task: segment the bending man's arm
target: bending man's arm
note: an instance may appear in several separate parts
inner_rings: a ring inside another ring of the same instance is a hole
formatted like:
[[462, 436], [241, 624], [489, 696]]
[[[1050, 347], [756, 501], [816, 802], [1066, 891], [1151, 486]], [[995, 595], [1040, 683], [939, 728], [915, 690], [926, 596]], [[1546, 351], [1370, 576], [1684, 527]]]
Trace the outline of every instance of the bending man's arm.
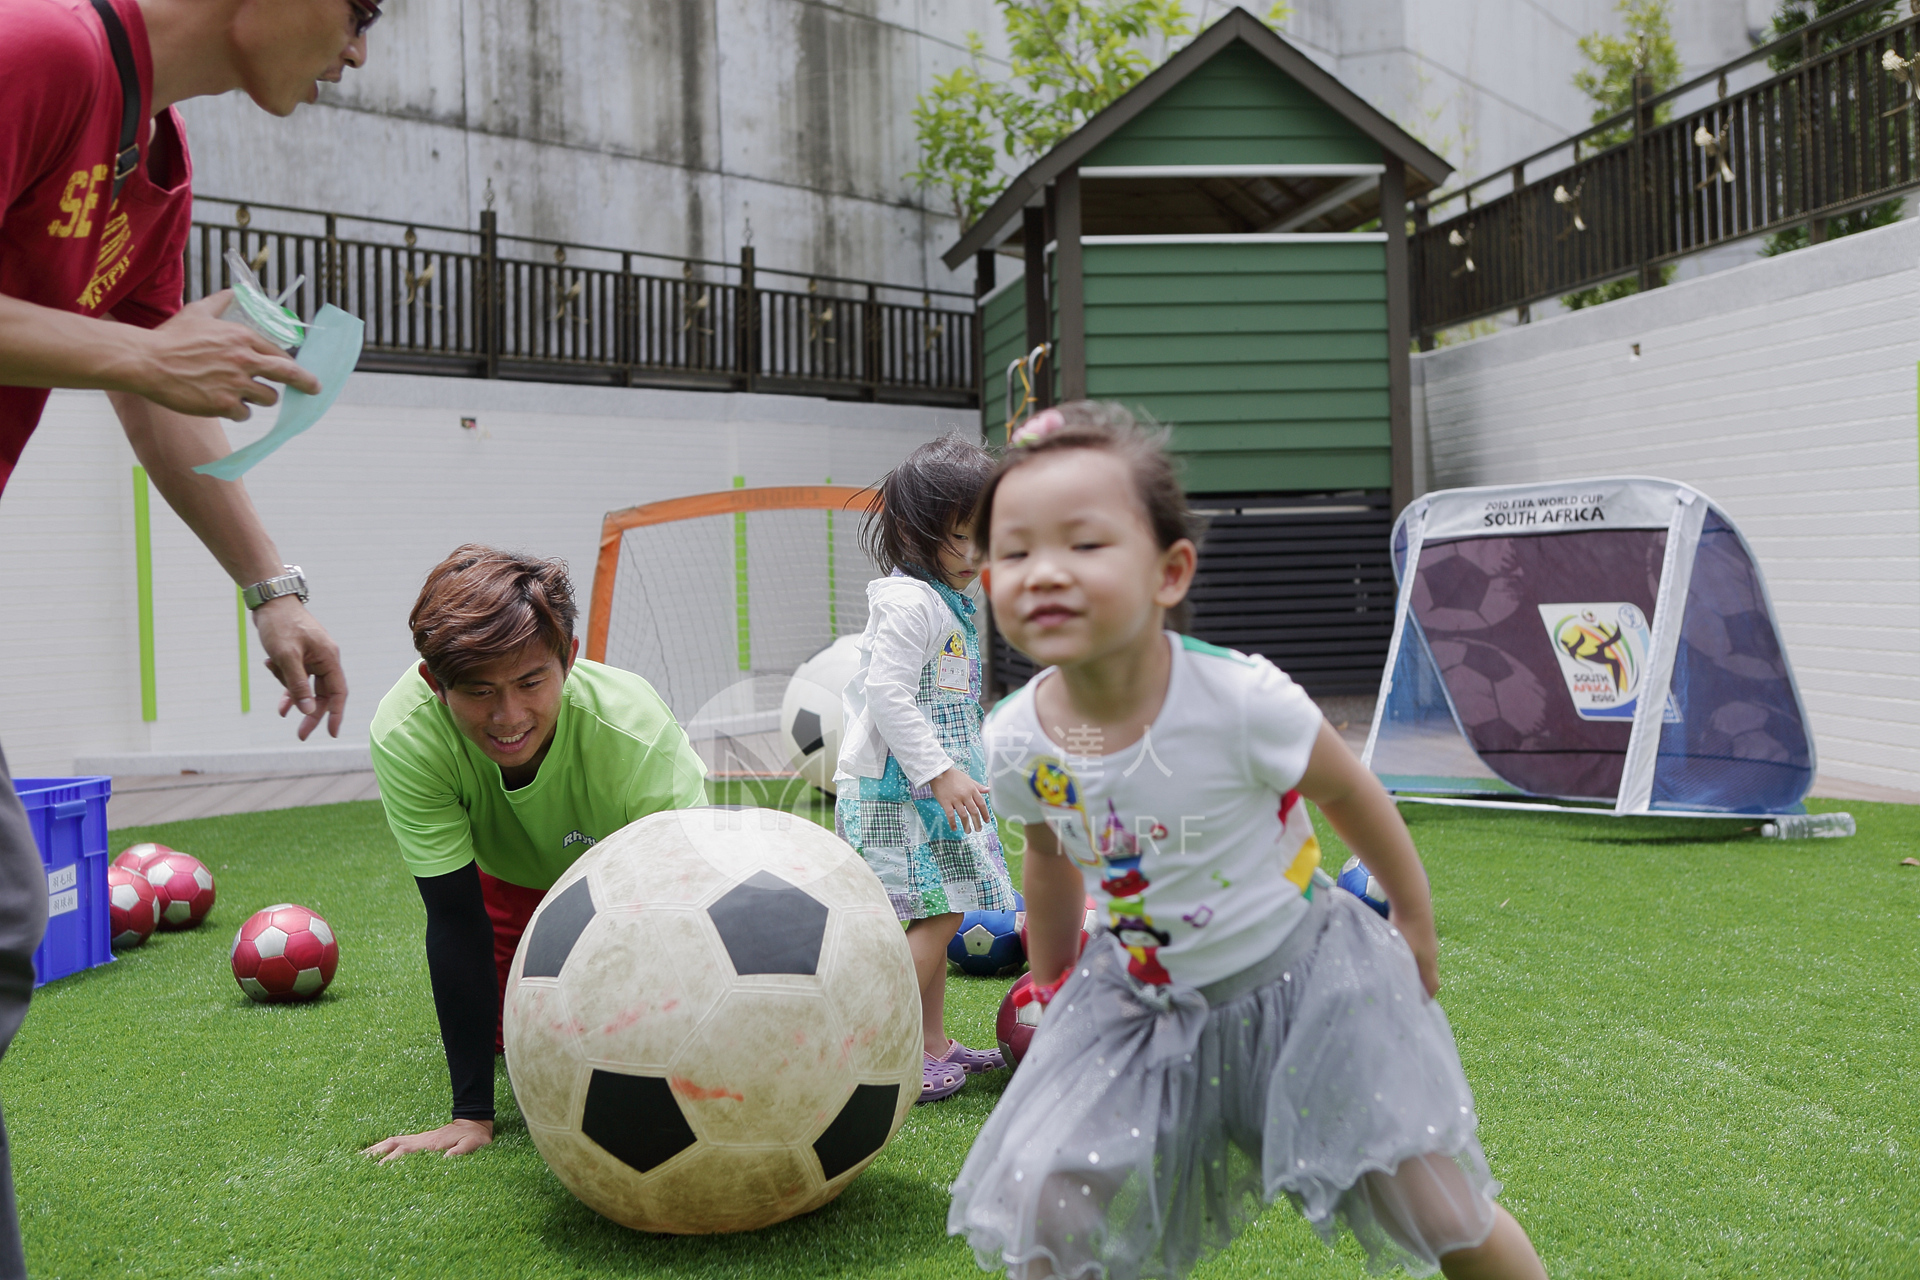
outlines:
[[[108, 393], [135, 453], [167, 501], [237, 584], [246, 585], [280, 575], [283, 563], [243, 485], [195, 473], [192, 467], [225, 456], [230, 450], [223, 428], [213, 419], [180, 414], [135, 394], [112, 390]], [[285, 595], [262, 606], [254, 614], [268, 668], [284, 687], [280, 715], [297, 706], [303, 717], [298, 733], [303, 741], [324, 718], [330, 735], [338, 736], [348, 695], [338, 648], [297, 597]], [[86, 322], [139, 333], [129, 326], [99, 322]]]
[[494, 1118], [494, 1028], [498, 997], [492, 925], [487, 915], [476, 864], [472, 863], [446, 875], [416, 878], [427, 914], [426, 947], [430, 980], [448, 1064], [453, 1095], [452, 1122], [440, 1128], [416, 1134], [398, 1135], [365, 1149], [365, 1154], [379, 1156], [383, 1162], [417, 1151], [436, 1150], [449, 1155], [465, 1154], [491, 1142]]
[[182, 414], [247, 419], [253, 404], [272, 405], [279, 394], [259, 379], [268, 378], [316, 395], [320, 388], [314, 376], [250, 328], [217, 319], [231, 298], [229, 290], [185, 306], [166, 322], [151, 330], [57, 310], [0, 294], [0, 385], [49, 388], [99, 389], [137, 394]]

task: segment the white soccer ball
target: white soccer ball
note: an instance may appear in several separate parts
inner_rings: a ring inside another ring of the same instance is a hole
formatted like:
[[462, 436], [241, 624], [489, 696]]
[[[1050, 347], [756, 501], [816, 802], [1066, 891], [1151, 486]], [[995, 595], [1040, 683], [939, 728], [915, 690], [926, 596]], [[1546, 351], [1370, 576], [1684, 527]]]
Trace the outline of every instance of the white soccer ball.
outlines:
[[835, 795], [834, 776], [841, 745], [843, 724], [842, 694], [860, 666], [859, 636], [851, 635], [839, 638], [801, 663], [788, 683], [780, 713], [781, 734], [795, 772], [823, 792]]
[[504, 1018], [505, 1054], [515, 1094], [534, 1143], [556, 1176], [588, 1206], [623, 1225], [652, 1232], [707, 1233], [756, 1229], [814, 1209], [835, 1198], [887, 1143], [919, 1096], [922, 1062], [919, 994], [910, 954], [883, 887], [849, 845], [805, 819], [771, 810], [706, 808], [656, 813], [602, 840], [552, 886], [521, 939], [507, 982]]

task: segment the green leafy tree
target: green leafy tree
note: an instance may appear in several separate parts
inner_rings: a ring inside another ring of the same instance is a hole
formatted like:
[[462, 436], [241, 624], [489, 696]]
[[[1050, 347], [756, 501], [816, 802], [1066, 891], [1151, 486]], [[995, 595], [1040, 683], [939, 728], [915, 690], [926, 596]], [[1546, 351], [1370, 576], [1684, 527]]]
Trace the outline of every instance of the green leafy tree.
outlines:
[[[971, 64], [934, 80], [932, 88], [918, 98], [914, 112], [921, 163], [905, 176], [919, 186], [940, 192], [964, 227], [975, 221], [1005, 186], [1001, 156], [1020, 169], [1053, 147], [1134, 86], [1195, 29], [1183, 0], [996, 0], [1008, 36], [1010, 78], [991, 79], [983, 70], [984, 44], [977, 32], [968, 34]], [[1278, 24], [1290, 12], [1285, 4], [1275, 4], [1266, 20]]]
[[[1890, 0], [1823, 28], [1814, 35], [1810, 48], [1801, 43], [1769, 56], [1769, 65], [1776, 74], [1786, 72], [1804, 60], [1866, 36], [1894, 21], [1898, 15], [1896, 0]], [[1890, 224], [1900, 219], [1904, 202], [1893, 200], [1822, 220], [1825, 239], [1833, 239]], [[1770, 37], [1777, 38], [1803, 29], [1812, 22], [1847, 6], [1854, 0], [1784, 0], [1773, 16]], [[1770, 258], [1805, 247], [1813, 240], [1808, 226], [1802, 224], [1767, 236], [1761, 254]]]
[[[1575, 72], [1572, 83], [1595, 104], [1589, 122], [1595, 124], [1634, 107], [1634, 79], [1644, 74], [1650, 83], [1650, 92], [1656, 95], [1679, 84], [1684, 70], [1671, 31], [1668, 0], [1618, 0], [1616, 11], [1624, 19], [1622, 35], [1591, 33], [1577, 43], [1588, 65]], [[1638, 279], [1628, 277], [1562, 296], [1562, 304], [1573, 311], [1638, 293]], [[1588, 136], [1588, 146], [1597, 151], [1629, 141], [1634, 133], [1630, 123]], [[1654, 109], [1654, 124], [1670, 119], [1671, 104], [1661, 104]], [[1663, 284], [1672, 274], [1672, 266], [1660, 267]]]
[[[1624, 32], [1618, 36], [1595, 32], [1581, 38], [1577, 44], [1588, 65], [1575, 72], [1572, 83], [1595, 104], [1589, 122], [1595, 124], [1634, 107], [1633, 88], [1635, 77], [1645, 74], [1655, 95], [1679, 85], [1683, 68], [1671, 30], [1668, 0], [1618, 0], [1616, 10], [1624, 20]], [[1589, 149], [1597, 151], [1630, 140], [1633, 131], [1629, 123], [1589, 137]], [[1655, 108], [1654, 121], [1661, 124], [1671, 117], [1670, 103]]]
[[938, 190], [964, 227], [975, 221], [1006, 184], [999, 170], [1000, 139], [999, 102], [1005, 87], [986, 80], [978, 70], [978, 36], [972, 35], [976, 63], [935, 78], [931, 89], [918, 97], [913, 112], [921, 152], [919, 165], [904, 176], [919, 187]]

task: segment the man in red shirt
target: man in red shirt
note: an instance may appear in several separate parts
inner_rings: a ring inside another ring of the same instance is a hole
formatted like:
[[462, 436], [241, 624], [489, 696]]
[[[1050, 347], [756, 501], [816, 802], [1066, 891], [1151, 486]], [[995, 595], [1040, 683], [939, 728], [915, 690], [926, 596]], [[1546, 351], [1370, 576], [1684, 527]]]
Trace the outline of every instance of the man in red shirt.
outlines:
[[[379, 15], [378, 0], [0, 0], [0, 490], [4, 489], [53, 387], [106, 390], [133, 449], [165, 498], [248, 595], [270, 669], [285, 687], [280, 714], [299, 708], [303, 740], [322, 722], [337, 736], [347, 697], [337, 647], [305, 608], [305, 579], [287, 571], [242, 485], [194, 473], [193, 467], [230, 452], [219, 417], [242, 420], [279, 397], [264, 379], [317, 393], [313, 377], [252, 330], [216, 318], [230, 300], [225, 292], [183, 308], [183, 259], [191, 212], [191, 166], [177, 101], [241, 88], [261, 107], [283, 117], [366, 59], [366, 30]], [[48, 901], [42, 862], [0, 755], [0, 1054], [25, 1016], [33, 979], [31, 958], [46, 925]], [[26, 1274], [3, 1130], [0, 1126], [0, 1280]]]

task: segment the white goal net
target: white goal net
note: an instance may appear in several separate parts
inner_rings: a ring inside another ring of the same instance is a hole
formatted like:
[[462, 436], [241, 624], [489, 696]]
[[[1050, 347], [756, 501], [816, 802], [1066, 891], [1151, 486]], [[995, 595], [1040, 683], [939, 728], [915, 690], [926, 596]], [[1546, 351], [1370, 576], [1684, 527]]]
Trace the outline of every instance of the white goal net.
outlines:
[[879, 571], [860, 546], [859, 532], [874, 491], [842, 485], [725, 490], [615, 512], [606, 517], [589, 618], [587, 656], [646, 677], [688, 732], [714, 778], [792, 776], [793, 750], [783, 739], [778, 715], [788, 680], [800, 664], [841, 636], [863, 632], [867, 618], [866, 585]]

